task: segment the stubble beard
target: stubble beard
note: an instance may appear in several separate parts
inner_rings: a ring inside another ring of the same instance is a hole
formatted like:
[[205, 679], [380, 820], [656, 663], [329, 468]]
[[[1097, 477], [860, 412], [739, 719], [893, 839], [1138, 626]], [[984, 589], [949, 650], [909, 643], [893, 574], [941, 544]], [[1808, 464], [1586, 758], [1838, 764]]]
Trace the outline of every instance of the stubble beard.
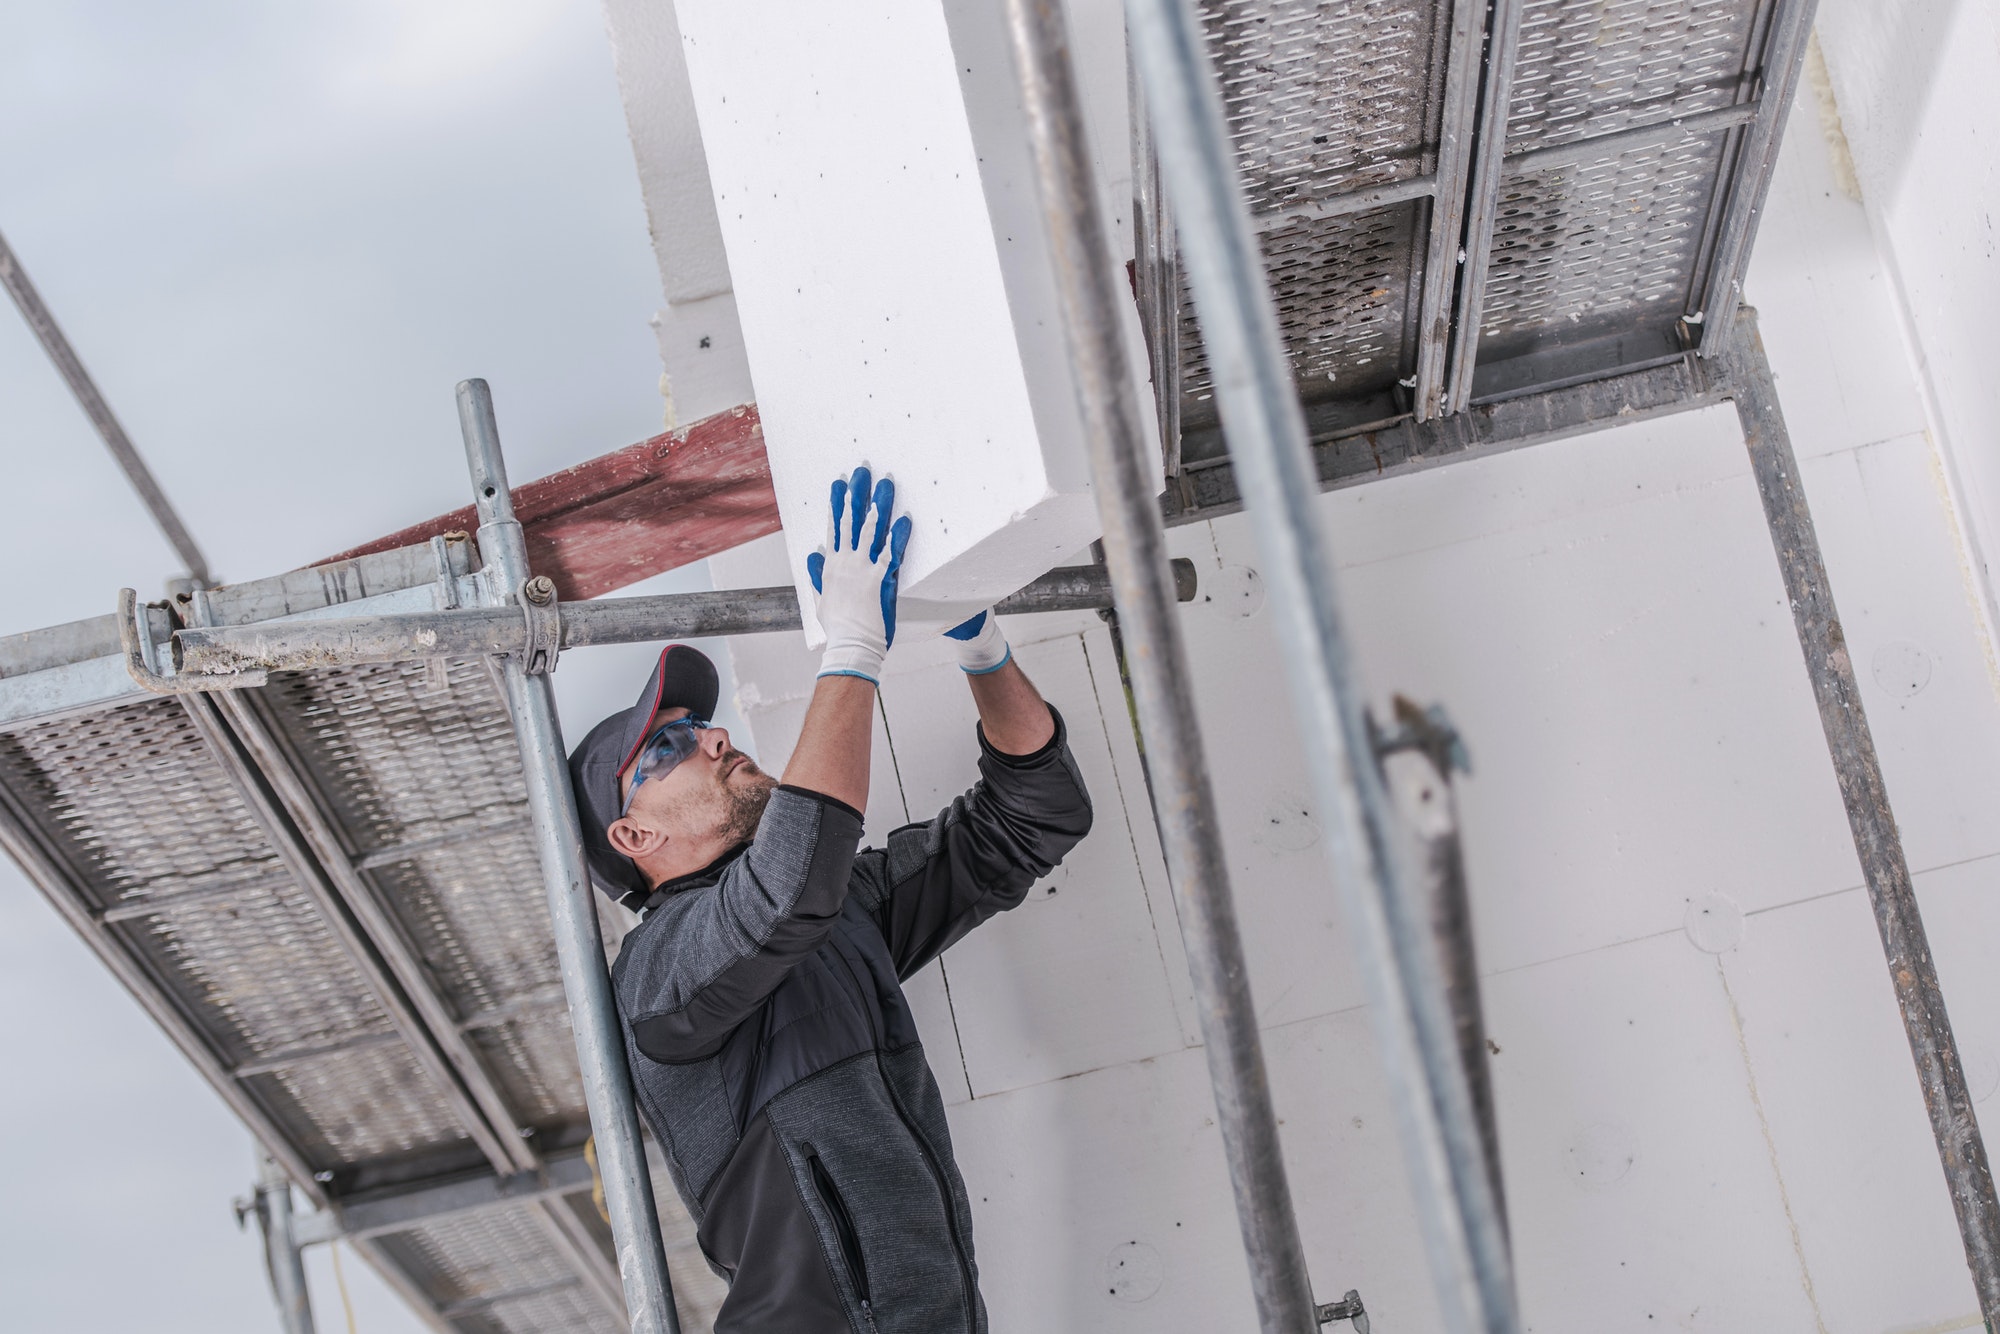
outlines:
[[725, 845], [733, 847], [748, 842], [754, 837], [777, 781], [757, 768], [746, 756], [743, 763], [728, 774], [721, 784], [722, 805], [720, 835]]

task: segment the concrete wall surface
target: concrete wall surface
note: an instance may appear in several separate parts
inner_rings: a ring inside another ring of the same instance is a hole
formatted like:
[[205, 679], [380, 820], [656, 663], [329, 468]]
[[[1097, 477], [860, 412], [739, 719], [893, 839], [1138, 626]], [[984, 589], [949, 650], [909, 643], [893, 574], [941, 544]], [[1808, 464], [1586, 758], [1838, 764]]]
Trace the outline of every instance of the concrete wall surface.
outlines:
[[[1525, 1324], [1537, 1334], [1673, 1329], [1844, 1334], [1973, 1328], [1974, 1297], [1734, 413], [1724, 406], [1374, 483], [1323, 497], [1365, 681], [1448, 707], [1473, 755], [1460, 797]], [[1244, 1331], [1255, 1328], [1176, 920], [1106, 630], [1093, 615], [1015, 619], [1008, 627], [1020, 660], [1063, 715], [1099, 811], [1094, 833], [1027, 903], [958, 944], [910, 986], [974, 1203], [982, 1284], [997, 1331]], [[1809, 99], [1795, 117], [1750, 278], [1973, 1089], [1990, 1121], [2000, 1083], [2000, 975], [1986, 965], [2000, 932], [2000, 694], [1965, 547], [1867, 216], [1839, 189]], [[1248, 518], [1174, 529], [1171, 547], [1198, 564], [1204, 593], [1182, 615], [1308, 1259], [1322, 1301], [1357, 1287], [1384, 1334], [1440, 1328], [1350, 945], [1337, 912]], [[871, 837], [932, 814], [974, 778], [973, 706], [948, 653], [936, 642], [897, 649], [883, 683], [869, 815]], [[802, 720], [815, 662], [797, 635], [734, 642], [738, 701], [762, 763], [780, 771]], [[769, 539], [712, 560], [717, 587], [769, 584], [788, 567], [782, 545]]]

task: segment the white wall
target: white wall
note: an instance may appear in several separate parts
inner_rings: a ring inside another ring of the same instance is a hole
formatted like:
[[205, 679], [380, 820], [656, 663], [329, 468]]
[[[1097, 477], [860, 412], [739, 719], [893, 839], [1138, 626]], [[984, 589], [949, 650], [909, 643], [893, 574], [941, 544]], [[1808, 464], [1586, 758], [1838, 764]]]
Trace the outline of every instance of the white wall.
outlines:
[[604, 12], [665, 305], [652, 319], [663, 368], [660, 383], [668, 429], [755, 400], [705, 155], [698, 128], [676, 14], [671, 0], [605, 0]]
[[1970, 558], [1982, 582], [1989, 614], [1995, 609], [1992, 561], [2000, 543], [2000, 378], [1993, 369], [2000, 356], [2000, 83], [2000, 11], [1987, 0], [1824, 0], [1817, 24], [1842, 133], [1891, 282], [1901, 291], [1900, 318], [1926, 399], [1927, 427], [1941, 448], [1945, 478], [1960, 505]]
[[[1366, 680], [1450, 708], [1476, 765], [1460, 793], [1524, 1312], [1530, 1330], [1939, 1331], [1975, 1325], [1972, 1291], [1738, 428], [1728, 407], [1483, 459], [1324, 497]], [[1093, 616], [1016, 619], [1017, 656], [1063, 712], [1099, 809], [1096, 831], [1035, 899], [959, 944], [911, 987], [974, 1201], [982, 1279], [997, 1331], [1245, 1331], [1253, 1322], [1177, 927], [1105, 631]], [[1861, 208], [1835, 188], [1809, 99], [1785, 151], [1751, 280], [1970, 1077], [1984, 1111], [2000, 1081], [2000, 981], [1985, 964], [2000, 934], [2000, 702], [1918, 391], [1898, 337], [1895, 302]], [[1308, 1259], [1323, 1301], [1355, 1286], [1387, 1334], [1439, 1328], [1358, 981], [1333, 901], [1269, 612], [1244, 593], [1257, 560], [1247, 518], [1176, 529], [1174, 551], [1197, 561], [1207, 595], [1183, 614]], [[892, 654], [878, 730], [870, 835], [930, 814], [973, 777], [972, 708], [950, 660], [933, 644]], [[794, 637], [736, 641], [739, 700], [764, 763], [780, 766], [797, 733], [814, 661]], [[784, 557], [767, 543], [714, 559], [718, 586], [768, 583]]]

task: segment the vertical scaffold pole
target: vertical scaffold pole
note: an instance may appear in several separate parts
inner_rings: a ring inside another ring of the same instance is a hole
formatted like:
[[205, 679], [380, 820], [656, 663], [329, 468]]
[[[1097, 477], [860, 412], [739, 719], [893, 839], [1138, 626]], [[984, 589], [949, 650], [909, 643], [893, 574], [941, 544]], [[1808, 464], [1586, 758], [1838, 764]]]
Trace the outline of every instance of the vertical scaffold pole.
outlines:
[[1171, 201], [1232, 463], [1260, 546], [1300, 727], [1326, 820], [1328, 854], [1365, 981], [1446, 1328], [1457, 1334], [1510, 1334], [1518, 1328], [1510, 1252], [1423, 896], [1415, 891], [1372, 747], [1338, 607], [1332, 553], [1320, 528], [1318, 481], [1302, 412], [1236, 163], [1222, 96], [1193, 0], [1126, 0], [1128, 38], [1146, 93], [1164, 184]]
[[1195, 714], [1150, 459], [1156, 447], [1143, 427], [1123, 347], [1113, 258], [1099, 203], [1073, 70], [1062, 0], [1006, 0], [1005, 13], [1028, 120], [1042, 211], [1059, 277], [1058, 286], [1103, 528], [1103, 551], [1111, 577], [1158, 822], [1186, 945], [1221, 1133], [1262, 1330], [1269, 1334], [1309, 1334], [1318, 1324], [1289, 1189], [1235, 909]]
[[1740, 311], [1723, 360], [1860, 863], [1986, 1328], [2000, 1332], [2000, 1202], [1948, 1016], [1908, 867], [1794, 454], [1753, 310]]
[[290, 1180], [272, 1159], [263, 1157], [255, 1197], [255, 1211], [264, 1243], [267, 1268], [283, 1334], [316, 1334], [301, 1252], [294, 1233]]
[[[520, 751], [562, 977], [632, 1334], [680, 1334], [660, 1234], [656, 1206], [634, 1101], [633, 1087], [612, 990], [549, 676], [529, 674], [519, 657], [501, 662], [507, 697]], [[514, 514], [488, 384], [476, 378], [457, 385], [457, 402], [479, 522], [477, 541], [485, 566], [485, 598], [489, 605], [515, 605], [530, 575], [524, 533]]]

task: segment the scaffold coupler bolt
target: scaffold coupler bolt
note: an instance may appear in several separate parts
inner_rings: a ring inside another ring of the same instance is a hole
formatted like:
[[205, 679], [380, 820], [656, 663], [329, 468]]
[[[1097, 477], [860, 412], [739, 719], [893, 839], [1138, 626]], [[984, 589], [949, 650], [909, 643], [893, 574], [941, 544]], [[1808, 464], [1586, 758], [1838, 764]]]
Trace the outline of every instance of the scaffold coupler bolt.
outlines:
[[534, 576], [523, 583], [519, 591], [519, 600], [524, 610], [527, 636], [522, 655], [524, 668], [529, 675], [544, 675], [553, 672], [561, 647], [561, 625], [556, 586], [548, 576]]

